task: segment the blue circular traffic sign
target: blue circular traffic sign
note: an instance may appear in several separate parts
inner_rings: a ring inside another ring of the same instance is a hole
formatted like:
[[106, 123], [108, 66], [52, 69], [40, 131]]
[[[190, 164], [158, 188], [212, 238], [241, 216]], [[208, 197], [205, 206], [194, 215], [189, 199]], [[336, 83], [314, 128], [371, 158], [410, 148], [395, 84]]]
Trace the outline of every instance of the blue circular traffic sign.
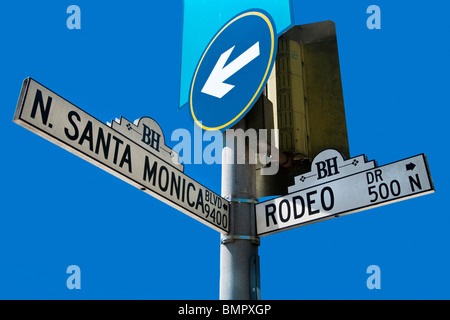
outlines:
[[205, 130], [224, 130], [238, 122], [251, 108], [257, 100], [268, 79], [276, 57], [276, 32], [274, 24], [270, 16], [265, 12], [252, 10], [240, 14], [228, 22], [214, 37], [205, 50], [199, 62], [192, 80], [189, 98], [191, 113], [195, 122]]

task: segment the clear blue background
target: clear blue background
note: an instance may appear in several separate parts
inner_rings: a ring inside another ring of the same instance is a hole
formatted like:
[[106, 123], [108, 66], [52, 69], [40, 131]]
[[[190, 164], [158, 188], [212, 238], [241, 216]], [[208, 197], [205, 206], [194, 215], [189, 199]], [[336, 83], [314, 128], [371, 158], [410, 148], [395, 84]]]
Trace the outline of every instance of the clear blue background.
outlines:
[[[158, 121], [170, 142], [170, 133], [177, 128], [193, 129], [188, 108], [177, 112], [181, 55], [182, 1], [129, 1], [122, 4], [78, 0], [73, 1], [27, 1], [3, 3], [0, 13], [0, 88], [1, 92], [0, 115], [2, 185], [0, 217], [0, 299], [219, 299], [219, 234], [116, 178], [15, 124], [12, 120], [23, 79], [29, 75], [105, 123], [121, 115], [130, 120], [149, 115]], [[332, 20], [336, 23], [351, 156], [364, 154], [381, 165], [421, 153], [426, 153], [437, 193], [262, 238], [260, 247], [262, 299], [449, 299], [449, 231], [448, 98], [448, 15], [450, 4], [440, 1], [315, 1], [293, 0], [296, 24]], [[184, 172], [215, 191], [220, 192], [221, 166], [187, 165]], [[368, 30], [366, 8], [374, 3], [382, 9], [382, 30]], [[66, 8], [72, 4], [80, 6], [82, 13], [82, 30], [68, 30]], [[366, 268], [374, 264], [381, 268], [381, 290], [368, 291]], [[81, 290], [68, 290], [66, 268], [73, 264], [81, 267]]]

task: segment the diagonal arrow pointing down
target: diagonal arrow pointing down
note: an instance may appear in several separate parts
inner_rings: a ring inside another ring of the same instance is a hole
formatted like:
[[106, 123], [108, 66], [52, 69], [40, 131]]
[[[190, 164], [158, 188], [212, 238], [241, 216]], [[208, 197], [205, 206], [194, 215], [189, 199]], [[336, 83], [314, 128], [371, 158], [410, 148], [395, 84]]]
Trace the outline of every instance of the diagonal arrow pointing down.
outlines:
[[232, 47], [221, 55], [212, 71], [201, 92], [218, 98], [220, 99], [236, 86], [224, 83], [229, 78], [252, 61], [257, 58], [260, 54], [259, 41], [251, 47], [237, 58], [224, 67], [235, 46]]

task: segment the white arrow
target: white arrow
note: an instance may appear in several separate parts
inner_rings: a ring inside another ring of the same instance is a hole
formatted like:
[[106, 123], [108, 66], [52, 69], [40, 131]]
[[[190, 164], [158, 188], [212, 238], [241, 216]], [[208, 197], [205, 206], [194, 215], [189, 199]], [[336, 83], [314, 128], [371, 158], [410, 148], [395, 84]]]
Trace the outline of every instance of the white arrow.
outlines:
[[252, 61], [260, 55], [259, 41], [233, 61], [229, 63], [226, 67], [224, 67], [235, 46], [234, 46], [222, 54], [216, 64], [204, 86], [201, 92], [216, 97], [220, 99], [236, 86], [224, 83], [229, 78]]

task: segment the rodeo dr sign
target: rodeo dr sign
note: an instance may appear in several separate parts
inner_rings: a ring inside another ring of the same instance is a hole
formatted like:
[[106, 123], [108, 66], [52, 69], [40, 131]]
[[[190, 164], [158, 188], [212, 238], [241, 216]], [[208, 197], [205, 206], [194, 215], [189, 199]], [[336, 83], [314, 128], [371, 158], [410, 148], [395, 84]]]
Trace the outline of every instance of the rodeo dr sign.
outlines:
[[314, 158], [311, 172], [303, 174], [295, 178], [295, 185], [288, 189], [288, 195], [267, 201], [256, 205], [257, 235], [262, 236], [361, 211], [384, 205], [432, 193], [434, 192], [434, 188], [426, 158], [423, 154], [380, 167], [373, 161], [367, 162], [366, 157], [361, 156], [347, 160], [336, 150], [325, 150]]

